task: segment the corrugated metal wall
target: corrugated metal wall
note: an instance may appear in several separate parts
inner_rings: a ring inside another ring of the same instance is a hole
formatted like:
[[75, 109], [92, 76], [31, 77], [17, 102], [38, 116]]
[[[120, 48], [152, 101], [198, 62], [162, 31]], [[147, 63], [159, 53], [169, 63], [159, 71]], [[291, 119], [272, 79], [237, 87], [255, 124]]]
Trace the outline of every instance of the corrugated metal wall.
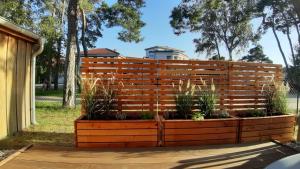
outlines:
[[25, 128], [30, 125], [30, 115], [31, 89], [30, 85], [31, 81], [31, 65], [32, 47], [32, 43], [25, 40], [19, 37], [18, 38], [0, 30], [0, 139], [12, 134]]

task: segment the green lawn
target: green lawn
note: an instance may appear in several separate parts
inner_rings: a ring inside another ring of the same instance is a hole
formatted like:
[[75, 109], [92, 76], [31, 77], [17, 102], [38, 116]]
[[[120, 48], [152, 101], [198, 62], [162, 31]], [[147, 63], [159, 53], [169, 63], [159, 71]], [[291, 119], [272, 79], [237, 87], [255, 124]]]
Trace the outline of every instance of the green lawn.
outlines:
[[0, 148], [18, 148], [31, 143], [35, 144], [58, 145], [69, 146], [73, 146], [74, 142], [74, 120], [79, 117], [80, 113], [80, 105], [74, 109], [62, 108], [61, 103], [57, 102], [36, 102], [36, 114], [38, 125], [32, 126], [24, 131], [8, 138], [0, 141]]
[[[54, 90], [52, 89], [48, 90], [44, 90], [40, 88], [36, 88], [35, 94], [37, 95], [35, 96], [50, 96], [59, 97], [63, 97], [63, 89]], [[80, 97], [80, 93], [76, 93], [76, 96], [77, 98]]]
[[36, 92], [35, 90], [36, 96], [50, 96], [63, 97], [63, 89], [53, 90], [54, 89], [48, 90], [44, 90], [40, 88], [36, 88]]

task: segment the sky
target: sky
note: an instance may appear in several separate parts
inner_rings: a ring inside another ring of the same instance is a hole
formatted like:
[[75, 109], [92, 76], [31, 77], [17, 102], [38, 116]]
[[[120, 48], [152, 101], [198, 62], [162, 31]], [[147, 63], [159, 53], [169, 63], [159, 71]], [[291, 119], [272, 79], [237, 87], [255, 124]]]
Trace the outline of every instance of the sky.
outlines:
[[[111, 29], [104, 28], [103, 33], [103, 37], [98, 40], [96, 44], [96, 48], [104, 48], [115, 49], [124, 56], [138, 57], [141, 58], [145, 56], [145, 48], [159, 45], [163, 46], [167, 46], [180, 49], [184, 51], [191, 58], [203, 59], [203, 60], [207, 59], [205, 52], [201, 54], [195, 52], [195, 45], [192, 40], [200, 37], [199, 34], [193, 33], [186, 33], [179, 36], [175, 35], [172, 28], [169, 23], [172, 9], [179, 4], [181, 0], [146, 0], [146, 7], [142, 8], [141, 10], [143, 14], [141, 19], [147, 24], [142, 28], [141, 33], [144, 38], [143, 42], [135, 43], [126, 43], [118, 40], [118, 32], [122, 29], [118, 28], [109, 28]], [[263, 47], [264, 52], [274, 63], [279, 64], [283, 64], [283, 60], [279, 50], [274, 36], [272, 32], [268, 31], [262, 38], [259, 42]], [[286, 36], [278, 32], [281, 44], [286, 56], [290, 56], [291, 54], [290, 50]], [[254, 46], [250, 44], [249, 48], [234, 55], [233, 59], [236, 60], [247, 54], [248, 50]], [[295, 30], [293, 30], [291, 35], [293, 44], [296, 44], [297, 36]], [[221, 49], [221, 55], [228, 58], [228, 53], [226, 49], [222, 45]], [[259, 21], [253, 22], [253, 28], [255, 28], [259, 25]], [[107, 1], [110, 3], [115, 2], [112, 0]]]

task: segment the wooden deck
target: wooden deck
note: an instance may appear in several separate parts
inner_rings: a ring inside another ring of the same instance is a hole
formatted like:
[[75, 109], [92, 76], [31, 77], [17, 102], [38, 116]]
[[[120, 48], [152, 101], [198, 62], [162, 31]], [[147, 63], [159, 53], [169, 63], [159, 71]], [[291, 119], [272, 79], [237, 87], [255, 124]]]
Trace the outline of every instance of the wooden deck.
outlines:
[[159, 169], [170, 168], [174, 169], [185, 168], [209, 168], [252, 169], [263, 168], [274, 161], [287, 156], [295, 154], [296, 152], [290, 149], [275, 144], [267, 141], [266, 143], [225, 145], [207, 146], [188, 147], [140, 148], [131, 149], [81, 150], [76, 150], [75, 148], [57, 147], [45, 147], [35, 146], [21, 154], [1, 167], [1, 169], [34, 169], [38, 168], [49, 169], [57, 168], [64, 169], [74, 169], [83, 168], [94, 169], [99, 168], [103, 169], [136, 168], [144, 168], [142, 169], [153, 168]]

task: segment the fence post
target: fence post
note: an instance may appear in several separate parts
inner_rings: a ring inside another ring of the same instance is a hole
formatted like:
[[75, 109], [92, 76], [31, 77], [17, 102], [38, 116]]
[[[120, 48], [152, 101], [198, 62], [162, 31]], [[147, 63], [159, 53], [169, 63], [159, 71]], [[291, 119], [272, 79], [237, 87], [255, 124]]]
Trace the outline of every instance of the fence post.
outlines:
[[227, 61], [227, 65], [228, 63], [227, 68], [228, 69], [227, 72], [228, 70], [227, 77], [227, 88], [226, 95], [227, 93], [227, 98], [228, 104], [227, 102], [228, 108], [227, 106], [229, 113], [230, 111], [230, 115], [232, 112], [232, 104], [233, 106], [232, 101], [233, 103], [232, 98], [232, 91], [229, 90], [231, 90], [230, 86], [231, 88], [231, 81], [232, 81], [231, 77], [232, 77], [231, 75], [233, 67], [233, 63], [229, 61]]

